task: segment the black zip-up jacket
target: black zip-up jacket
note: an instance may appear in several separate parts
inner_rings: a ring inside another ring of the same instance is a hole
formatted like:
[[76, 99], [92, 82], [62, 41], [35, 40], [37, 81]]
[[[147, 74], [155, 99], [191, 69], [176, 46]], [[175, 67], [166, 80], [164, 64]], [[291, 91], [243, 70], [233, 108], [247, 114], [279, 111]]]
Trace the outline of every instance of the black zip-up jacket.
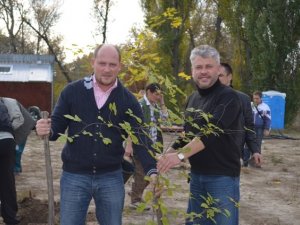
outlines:
[[[242, 117], [241, 104], [238, 95], [233, 89], [221, 84], [218, 79], [213, 86], [207, 89], [199, 89], [192, 94], [187, 101], [185, 117], [185, 123], [184, 128], [186, 136], [184, 139], [180, 138], [173, 144], [173, 148], [177, 149], [188, 143], [195, 135], [201, 139], [205, 146], [205, 149], [197, 153], [189, 158], [191, 166], [191, 171], [199, 174], [206, 175], [240, 176], [240, 148], [242, 139], [240, 134], [244, 132], [242, 124]], [[212, 116], [208, 123], [201, 114], [203, 112]], [[212, 132], [208, 133], [210, 125], [215, 125], [217, 128]]]
[[254, 129], [253, 112], [252, 113], [251, 101], [250, 97], [244, 93], [239, 91], [236, 91], [238, 95], [241, 102], [242, 109], [243, 113], [243, 127], [245, 127], [245, 135], [243, 136], [243, 140], [241, 148], [242, 149], [244, 148], [244, 144], [245, 142], [249, 149], [252, 154], [256, 153], [260, 153], [260, 151], [257, 143], [256, 136]]

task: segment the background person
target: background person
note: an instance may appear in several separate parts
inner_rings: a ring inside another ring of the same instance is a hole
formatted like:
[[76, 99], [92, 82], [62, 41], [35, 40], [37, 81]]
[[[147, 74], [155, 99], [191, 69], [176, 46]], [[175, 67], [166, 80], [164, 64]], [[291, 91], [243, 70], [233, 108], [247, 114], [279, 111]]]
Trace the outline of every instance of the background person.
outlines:
[[257, 138], [258, 146], [261, 154], [261, 150], [262, 140], [264, 136], [268, 136], [270, 135], [271, 125], [271, 112], [270, 108], [267, 104], [262, 101], [262, 92], [258, 91], [254, 91], [253, 94], [253, 102], [252, 107], [254, 119], [254, 126]]
[[[17, 142], [16, 149], [16, 160], [14, 168], [14, 171], [15, 175], [22, 173], [22, 163], [21, 163], [23, 151], [24, 151], [28, 136], [33, 129], [35, 128], [36, 122], [35, 118], [33, 117], [27, 109], [23, 107], [23, 105], [18, 102], [21, 112], [24, 118], [24, 122], [20, 128], [15, 131], [16, 135], [16, 144]], [[42, 118], [39, 115], [38, 119]], [[37, 106], [36, 109], [38, 109], [39, 110]]]
[[[206, 45], [202, 45], [192, 50], [190, 57], [192, 68], [192, 76], [197, 88], [187, 100], [185, 116], [186, 121], [184, 125], [185, 138], [176, 140], [172, 147], [168, 149], [166, 154], [159, 159], [157, 168], [162, 173], [166, 172], [171, 168], [179, 164], [183, 159], [188, 158], [191, 164], [190, 183], [190, 195], [187, 212], [195, 214], [202, 215], [202, 217], [191, 218], [187, 220], [187, 224], [218, 224], [237, 225], [239, 218], [239, 208], [235, 205], [239, 202], [240, 196], [239, 184], [240, 168], [240, 148], [241, 144], [236, 132], [242, 130], [242, 113], [240, 101], [235, 91], [231, 88], [221, 84], [219, 80], [220, 64], [220, 57], [218, 51], [213, 47]], [[223, 213], [216, 213], [213, 217], [215, 222], [207, 218], [206, 212], [202, 205], [210, 195], [214, 199], [219, 199], [216, 203], [210, 206], [222, 210], [226, 209], [230, 212], [230, 216], [226, 217]], [[205, 119], [201, 118], [201, 112], [212, 114], [212, 118], [208, 121], [222, 130], [216, 134], [206, 134], [197, 128], [202, 128], [208, 125]]]
[[[142, 109], [145, 121], [144, 121], [147, 126], [146, 130], [147, 130], [149, 136], [154, 144], [157, 144], [157, 149], [158, 153], [162, 153], [163, 147], [163, 137], [162, 133], [160, 129], [160, 123], [165, 120], [166, 120], [168, 116], [168, 112], [164, 102], [162, 91], [160, 85], [157, 83], [152, 83], [147, 85], [145, 89], [145, 93], [139, 101]], [[130, 157], [132, 154], [135, 167], [135, 171], [133, 175], [133, 179], [132, 186], [130, 194], [131, 198], [131, 208], [136, 209], [141, 202], [143, 202], [142, 199], [143, 193], [149, 182], [144, 180], [145, 174], [141, 163], [136, 153], [134, 148], [132, 148], [132, 143], [130, 139], [129, 139], [126, 146], [125, 152], [125, 156]], [[148, 210], [151, 208], [147, 207], [144, 209]]]
[[[253, 115], [251, 104], [251, 100], [249, 96], [242, 92], [236, 90], [237, 93], [241, 103], [243, 115], [243, 127], [246, 127], [244, 134], [242, 138], [243, 140], [241, 148], [242, 157], [243, 161], [243, 165], [247, 167], [250, 155], [244, 156], [246, 150], [248, 152], [250, 151], [252, 153], [252, 157], [253, 157], [257, 166], [261, 166], [262, 161], [262, 157], [260, 153], [260, 150], [257, 143], [256, 136], [254, 128]], [[232, 69], [230, 65], [226, 63], [221, 63], [219, 78], [220, 82], [225, 85], [228, 86], [232, 86]]]
[[2, 100], [0, 100], [0, 191], [1, 211], [1, 215], [3, 219], [5, 224], [9, 224], [13, 225], [15, 224], [19, 224], [20, 222], [16, 217], [18, 209], [16, 193], [15, 179], [13, 171], [15, 160], [15, 142], [13, 134], [13, 129], [10, 117], [6, 106]]
[[[156, 177], [156, 161], [148, 152], [146, 148], [151, 142], [143, 133], [137, 120], [127, 113], [130, 109], [135, 116], [143, 118], [141, 107], [136, 99], [122, 84], [117, 78], [121, 68], [121, 56], [118, 48], [114, 45], [104, 44], [95, 49], [92, 61], [93, 75], [71, 83], [65, 87], [61, 94], [50, 119], [42, 119], [37, 122], [36, 128], [38, 135], [50, 135], [50, 140], [55, 140], [67, 130], [69, 138], [83, 130], [93, 136], [80, 134], [72, 143], [67, 142], [62, 150], [63, 170], [60, 185], [60, 225], [84, 225], [89, 204], [93, 197], [96, 207], [96, 215], [98, 222], [102, 225], [121, 225], [125, 193], [121, 165], [124, 153], [123, 142], [127, 136], [127, 132], [120, 128], [120, 124], [126, 122], [130, 125], [140, 144], [136, 146], [138, 155], [143, 165], [145, 174], [152, 177]], [[82, 122], [75, 122], [65, 117], [65, 115], [78, 116]], [[105, 143], [103, 138], [111, 139], [111, 142]], [[111, 109], [115, 106], [115, 110]]]

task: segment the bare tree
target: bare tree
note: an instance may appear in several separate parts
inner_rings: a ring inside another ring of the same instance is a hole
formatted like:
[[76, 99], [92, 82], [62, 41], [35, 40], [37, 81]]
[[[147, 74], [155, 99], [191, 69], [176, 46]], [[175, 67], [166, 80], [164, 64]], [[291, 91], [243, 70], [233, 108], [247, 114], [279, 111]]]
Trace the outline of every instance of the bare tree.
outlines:
[[[32, 7], [35, 20], [35, 21], [37, 25], [37, 29], [42, 35], [46, 35], [49, 36], [51, 31], [51, 29], [56, 23], [60, 17], [60, 14], [58, 13], [59, 5], [59, 1], [54, 1], [54, 3], [45, 7], [46, 1], [47, 0], [30, 0], [31, 7]], [[37, 37], [36, 52], [40, 54], [41, 47], [41, 43], [42, 39], [39, 35]]]
[[108, 19], [108, 15], [110, 10], [113, 3], [113, 1], [111, 0], [94, 0], [94, 4], [93, 9], [94, 9], [93, 13], [96, 19], [97, 25], [100, 27], [99, 32], [102, 36], [102, 43], [104, 43], [106, 42], [106, 38]]
[[0, 0], [0, 18], [4, 23], [5, 24], [9, 39], [10, 47], [10, 53], [17, 53], [18, 51], [18, 38], [17, 38], [20, 33], [23, 24], [21, 18], [23, 13], [24, 13], [23, 9], [23, 5], [21, 4], [16, 0]]
[[37, 42], [36, 49], [37, 53], [41, 53], [42, 40], [46, 45], [49, 53], [54, 55], [56, 63], [57, 63], [59, 68], [64, 76], [68, 82], [71, 82], [72, 80], [69, 75], [68, 69], [65, 66], [63, 62], [64, 59], [63, 48], [59, 46], [62, 38], [56, 37], [51, 37], [51, 30], [55, 24], [58, 20], [60, 16], [58, 12], [60, 0], [56, 1], [49, 5], [46, 5], [47, 0], [31, 0], [31, 6], [33, 10], [34, 20], [32, 20], [25, 16], [21, 19], [32, 29], [37, 36]]

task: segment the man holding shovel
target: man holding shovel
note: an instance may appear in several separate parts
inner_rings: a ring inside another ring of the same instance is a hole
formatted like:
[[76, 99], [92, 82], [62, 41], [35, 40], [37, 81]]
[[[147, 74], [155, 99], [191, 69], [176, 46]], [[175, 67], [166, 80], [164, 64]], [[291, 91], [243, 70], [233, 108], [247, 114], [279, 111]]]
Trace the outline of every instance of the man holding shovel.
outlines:
[[138, 155], [144, 168], [145, 174], [154, 179], [156, 175], [156, 161], [147, 151], [146, 146], [150, 146], [151, 140], [145, 136], [141, 129], [142, 125], [137, 118], [143, 118], [141, 107], [136, 99], [122, 84], [117, 77], [121, 67], [121, 56], [117, 47], [109, 44], [104, 44], [95, 49], [92, 65], [94, 70], [92, 75], [69, 84], [62, 92], [50, 119], [42, 119], [38, 121], [36, 126], [37, 134], [41, 136], [48, 135], [50, 140], [55, 140], [67, 130], [68, 140], [63, 149], [62, 155], [63, 165], [60, 187], [60, 225], [84, 225], [88, 208], [93, 197], [96, 207], [96, 215], [98, 222], [102, 225], [121, 225], [125, 194], [121, 165], [124, 153], [123, 142], [128, 136], [128, 130], [124, 127], [130, 125], [130, 130], [137, 138], [139, 142], [136, 146]]

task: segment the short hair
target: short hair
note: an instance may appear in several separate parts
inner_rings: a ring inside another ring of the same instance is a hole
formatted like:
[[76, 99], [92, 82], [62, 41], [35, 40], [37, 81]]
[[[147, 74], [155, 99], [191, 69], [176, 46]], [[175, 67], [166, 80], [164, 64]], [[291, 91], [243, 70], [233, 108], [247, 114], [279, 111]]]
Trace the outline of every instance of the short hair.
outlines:
[[226, 71], [227, 75], [230, 74], [234, 73], [233, 72], [232, 67], [227, 63], [221, 63], [221, 66], [224, 67], [225, 71]]
[[156, 92], [160, 90], [161, 90], [161, 88], [159, 84], [157, 83], [151, 83], [147, 85], [145, 89], [147, 93], [148, 90], [152, 93]]
[[191, 63], [193, 66], [193, 62], [194, 60], [197, 56], [205, 58], [213, 58], [219, 65], [220, 61], [220, 55], [218, 51], [213, 47], [208, 45], [201, 45], [197, 47], [196, 47], [191, 51], [190, 58]]
[[94, 51], [94, 58], [96, 58], [99, 51], [102, 47], [107, 46], [111, 46], [115, 48], [118, 54], [119, 58], [119, 62], [121, 62], [121, 52], [119, 48], [115, 45], [109, 44], [100, 44], [102, 45], [98, 45]]
[[255, 91], [254, 90], [253, 95], [258, 95], [261, 99], [262, 97], [262, 92], [260, 91]]

